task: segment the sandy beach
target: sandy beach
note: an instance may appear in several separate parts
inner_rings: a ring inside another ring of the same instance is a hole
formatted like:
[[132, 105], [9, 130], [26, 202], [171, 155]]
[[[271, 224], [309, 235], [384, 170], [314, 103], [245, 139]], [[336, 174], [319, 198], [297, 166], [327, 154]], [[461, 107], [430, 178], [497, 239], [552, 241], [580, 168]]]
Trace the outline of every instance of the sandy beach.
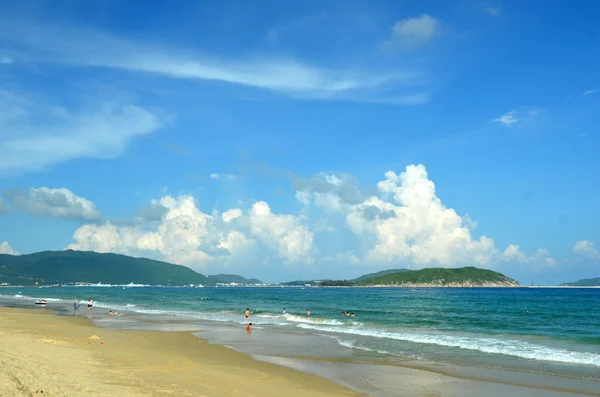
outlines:
[[201, 396], [343, 396], [348, 397], [361, 395], [322, 378], [276, 365], [254, 360], [249, 356], [218, 345], [212, 345], [186, 332], [166, 332], [115, 330], [96, 327], [86, 318], [58, 316], [49, 311], [0, 308], [0, 397], [12, 397], [41, 395], [48, 396]]

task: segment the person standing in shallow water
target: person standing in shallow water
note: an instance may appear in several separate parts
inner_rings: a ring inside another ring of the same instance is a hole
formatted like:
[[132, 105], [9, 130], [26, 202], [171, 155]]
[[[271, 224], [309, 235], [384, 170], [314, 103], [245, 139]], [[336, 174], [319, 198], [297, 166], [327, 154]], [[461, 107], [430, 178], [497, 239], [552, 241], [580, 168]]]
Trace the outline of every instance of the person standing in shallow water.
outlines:
[[250, 311], [248, 307], [245, 312], [245, 317], [247, 322], [249, 321]]
[[307, 316], [310, 316], [311, 313], [309, 309], [308, 308], [306, 312]]

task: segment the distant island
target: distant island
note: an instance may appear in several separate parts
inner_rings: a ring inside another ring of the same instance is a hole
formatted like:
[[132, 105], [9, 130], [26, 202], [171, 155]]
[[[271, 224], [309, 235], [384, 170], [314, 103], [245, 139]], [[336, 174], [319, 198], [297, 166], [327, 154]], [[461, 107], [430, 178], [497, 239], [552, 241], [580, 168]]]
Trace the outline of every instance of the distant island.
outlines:
[[[185, 266], [144, 258], [136, 258], [119, 254], [67, 250], [63, 251], [47, 251], [17, 256], [0, 253], [0, 285], [47, 285], [97, 284], [122, 285], [133, 284], [175, 286], [219, 285], [266, 285], [256, 279], [247, 279], [241, 276], [230, 274], [204, 275]], [[325, 287], [518, 287], [519, 283], [498, 272], [471, 267], [461, 268], [428, 268], [420, 270], [398, 269], [390, 269], [368, 274], [349, 280], [300, 280], [277, 284], [278, 286]], [[563, 285], [600, 285], [600, 278], [596, 278]]]
[[472, 267], [465, 267], [461, 268], [429, 268], [417, 270], [400, 269], [375, 273], [363, 276], [353, 280], [322, 280], [317, 284], [322, 287], [335, 286], [368, 286], [405, 287], [520, 287], [518, 282], [500, 273], [489, 270]]
[[600, 277], [595, 277], [597, 278], [584, 279], [574, 282], [560, 284], [560, 286], [575, 286], [582, 287], [586, 286], [587, 287], [596, 286], [600, 286]]
[[225, 284], [261, 284], [260, 280], [254, 279], [249, 280], [237, 275], [224, 274], [208, 276], [199, 273], [187, 267], [144, 258], [136, 258], [118, 254], [81, 251], [66, 250], [64, 251], [47, 251], [24, 255], [15, 256], [6, 254], [0, 254], [0, 284], [19, 285], [47, 285], [85, 283], [96, 283], [123, 285], [132, 283], [150, 285], [180, 285], [200, 284], [204, 285]]

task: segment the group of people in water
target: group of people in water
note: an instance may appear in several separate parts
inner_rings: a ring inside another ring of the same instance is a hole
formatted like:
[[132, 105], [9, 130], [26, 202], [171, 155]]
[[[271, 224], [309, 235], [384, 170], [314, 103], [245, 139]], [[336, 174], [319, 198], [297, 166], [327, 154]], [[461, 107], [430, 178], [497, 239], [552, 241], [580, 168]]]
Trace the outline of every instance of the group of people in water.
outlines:
[[[74, 299], [73, 302], [73, 306], [74, 310], [77, 310], [80, 306], [80, 302], [76, 299]], [[94, 300], [90, 298], [87, 303], [88, 310], [92, 310]]]
[[355, 317], [355, 315], [356, 314], [352, 313], [346, 311], [345, 311], [341, 312], [341, 314], [342, 316]]
[[[87, 307], [90, 312], [92, 310], [94, 301], [90, 298], [89, 300], [88, 298]], [[77, 310], [80, 306], [80, 302], [76, 299], [74, 299], [73, 302], [73, 306], [74, 310]], [[109, 316], [119, 315], [120, 314], [116, 311], [110, 310], [108, 314], [109, 314]]]

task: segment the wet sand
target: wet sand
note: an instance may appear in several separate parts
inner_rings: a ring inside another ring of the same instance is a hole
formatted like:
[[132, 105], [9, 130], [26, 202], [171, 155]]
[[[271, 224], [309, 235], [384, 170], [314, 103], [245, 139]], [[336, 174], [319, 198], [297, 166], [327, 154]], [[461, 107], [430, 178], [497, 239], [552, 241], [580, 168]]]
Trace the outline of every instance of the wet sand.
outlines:
[[363, 395], [320, 377], [277, 365], [255, 360], [249, 356], [218, 345], [213, 345], [187, 332], [168, 332], [117, 330], [95, 327], [87, 318], [57, 316], [49, 311], [25, 309], [12, 309], [0, 307], [0, 396], [109, 396], [131, 397], [136, 396], [300, 396], [347, 397]]

